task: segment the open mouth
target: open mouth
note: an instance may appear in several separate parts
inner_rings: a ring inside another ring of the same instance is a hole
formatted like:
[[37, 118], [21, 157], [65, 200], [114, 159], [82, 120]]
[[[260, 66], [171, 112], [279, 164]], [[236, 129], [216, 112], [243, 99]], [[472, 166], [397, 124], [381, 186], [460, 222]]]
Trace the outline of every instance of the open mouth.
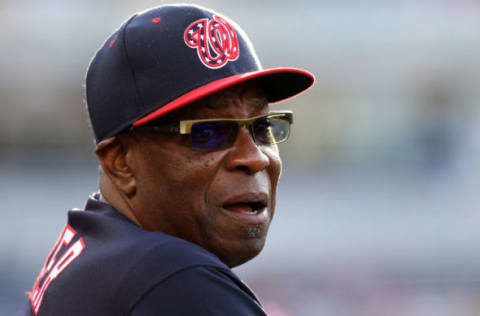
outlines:
[[255, 214], [259, 213], [265, 209], [267, 205], [263, 202], [261, 201], [257, 201], [259, 202], [238, 202], [234, 203], [224, 204], [223, 207], [224, 208], [232, 212], [238, 213], [251, 214]]

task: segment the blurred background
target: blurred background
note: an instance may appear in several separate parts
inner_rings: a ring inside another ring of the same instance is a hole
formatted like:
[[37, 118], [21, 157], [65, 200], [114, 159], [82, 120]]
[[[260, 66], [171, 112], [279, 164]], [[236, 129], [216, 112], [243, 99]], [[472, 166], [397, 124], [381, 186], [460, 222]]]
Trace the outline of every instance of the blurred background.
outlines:
[[[194, 2], [212, 7], [235, 20], [250, 36], [265, 67], [294, 66], [308, 69], [317, 75], [317, 85], [304, 95], [274, 107], [294, 109], [296, 117], [291, 140], [281, 146], [285, 167], [281, 181], [277, 211], [266, 247], [260, 256], [235, 271], [256, 291], [271, 315], [376, 316], [469, 316], [480, 315], [480, 200], [478, 186], [480, 182], [480, 0], [335, 1], [317, 0], [279, 1], [204, 1]], [[73, 1], [0, 0], [0, 195], [1, 199], [0, 244], [0, 315], [14, 315], [26, 302], [25, 291], [30, 290], [47, 254], [65, 223], [67, 209], [83, 206], [87, 196], [97, 188], [97, 164], [83, 100], [84, 77], [90, 58], [110, 33], [134, 12], [172, 1], [131, 0]]]

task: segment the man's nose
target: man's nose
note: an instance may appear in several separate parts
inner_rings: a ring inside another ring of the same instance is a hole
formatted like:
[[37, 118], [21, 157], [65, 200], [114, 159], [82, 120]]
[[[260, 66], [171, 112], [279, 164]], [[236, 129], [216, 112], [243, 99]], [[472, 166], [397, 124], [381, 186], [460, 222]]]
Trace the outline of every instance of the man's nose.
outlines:
[[237, 138], [226, 158], [226, 168], [233, 171], [236, 170], [244, 171], [249, 174], [254, 174], [267, 168], [270, 164], [270, 160], [266, 153], [255, 143], [253, 137], [250, 132], [246, 127], [241, 127], [238, 132]]

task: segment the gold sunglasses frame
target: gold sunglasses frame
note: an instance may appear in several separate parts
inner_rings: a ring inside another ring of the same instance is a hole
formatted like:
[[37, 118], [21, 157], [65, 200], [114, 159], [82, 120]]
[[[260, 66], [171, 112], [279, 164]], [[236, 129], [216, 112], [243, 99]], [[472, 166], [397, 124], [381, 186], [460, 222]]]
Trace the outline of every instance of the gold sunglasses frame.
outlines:
[[132, 130], [144, 130], [164, 133], [173, 134], [191, 134], [191, 130], [193, 125], [197, 123], [212, 122], [218, 121], [223, 122], [237, 122], [239, 127], [246, 126], [251, 126], [255, 120], [265, 117], [285, 116], [290, 125], [293, 124], [293, 112], [288, 110], [283, 111], [272, 111], [267, 114], [253, 117], [245, 119], [235, 119], [223, 118], [205, 119], [183, 120], [176, 122], [169, 122], [161, 123], [161, 125], [143, 125], [132, 128]]
[[291, 126], [293, 123], [293, 111], [272, 111], [265, 115], [261, 115], [245, 119], [228, 119], [224, 118], [214, 119], [207, 119], [187, 120], [179, 121], [179, 134], [190, 134], [193, 125], [197, 123], [214, 122], [235, 122], [240, 126], [238, 127], [246, 126], [248, 127], [252, 125], [255, 120], [266, 117], [270, 118], [278, 116], [286, 116], [287, 120]]

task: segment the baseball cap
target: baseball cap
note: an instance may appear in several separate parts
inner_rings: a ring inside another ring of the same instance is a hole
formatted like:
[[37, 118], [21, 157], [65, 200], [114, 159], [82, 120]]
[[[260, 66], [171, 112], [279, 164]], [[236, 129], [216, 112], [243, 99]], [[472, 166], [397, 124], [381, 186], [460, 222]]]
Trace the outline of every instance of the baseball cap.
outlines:
[[246, 81], [257, 83], [264, 91], [270, 104], [281, 101], [299, 94], [312, 86], [315, 79], [313, 74], [301, 69], [283, 67], [268, 69], [263, 69], [246, 34], [236, 23], [214, 11], [197, 5], [179, 4], [177, 5], [164, 5], [133, 15], [116, 30], [97, 51], [88, 68], [86, 79], [86, 100], [91, 123], [97, 143], [134, 126], [142, 125], [183, 106], [221, 90]]

